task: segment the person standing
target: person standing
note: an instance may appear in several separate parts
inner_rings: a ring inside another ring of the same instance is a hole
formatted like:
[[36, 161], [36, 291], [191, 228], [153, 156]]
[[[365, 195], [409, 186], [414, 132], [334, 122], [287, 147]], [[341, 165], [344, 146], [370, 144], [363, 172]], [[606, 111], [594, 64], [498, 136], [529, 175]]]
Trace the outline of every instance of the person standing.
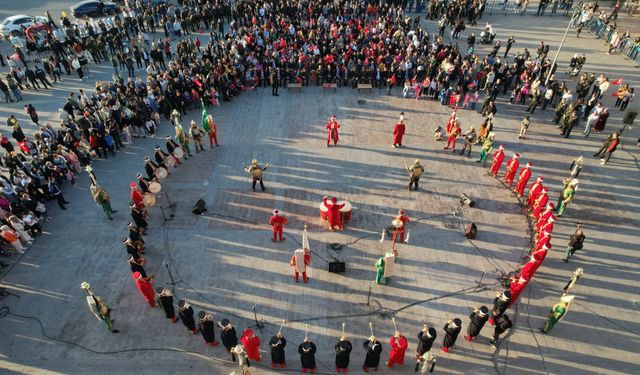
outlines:
[[487, 306], [482, 306], [479, 308], [474, 308], [474, 311], [470, 315], [470, 320], [467, 331], [467, 335], [465, 337], [467, 341], [476, 340], [480, 332], [487, 321], [489, 317], [488, 312], [489, 312]]
[[230, 353], [233, 355], [237, 356], [238, 361], [238, 365], [243, 375], [250, 375], [249, 369], [250, 367], [250, 362], [245, 349], [242, 345], [236, 345], [235, 347], [231, 348]]
[[144, 278], [139, 272], [135, 272], [132, 274], [132, 278], [143, 297], [152, 308], [156, 306], [155, 299], [155, 293], [153, 287], [151, 283], [151, 278]]
[[407, 338], [400, 333], [401, 332], [396, 331], [394, 335], [390, 340], [390, 344], [391, 348], [389, 354], [386, 364], [388, 368], [392, 368], [394, 364], [401, 366], [403, 366], [404, 362], [405, 354], [408, 344]]
[[566, 184], [560, 196], [556, 207], [554, 211], [556, 211], [558, 217], [562, 216], [568, 204], [574, 199], [575, 193], [578, 187], [579, 182], [578, 179], [573, 179]]
[[493, 145], [495, 137], [495, 133], [494, 132], [490, 132], [486, 138], [484, 139], [479, 158], [476, 162], [483, 162], [483, 167], [486, 166], [486, 161], [487, 157], [491, 152], [493, 149]]
[[231, 353], [231, 349], [237, 345], [238, 345], [238, 340], [235, 328], [231, 324], [227, 318], [223, 318], [222, 320], [218, 322], [218, 325], [220, 332], [222, 342], [226, 349], [231, 355], [232, 361], [236, 361], [235, 354]]
[[0, 228], [1, 236], [7, 243], [11, 244], [15, 251], [21, 254], [24, 253], [24, 248], [20, 240], [19, 235], [16, 231], [12, 230], [8, 225], [2, 225]]
[[489, 175], [492, 175], [493, 177], [497, 177], [505, 156], [504, 149], [505, 149], [503, 145], [500, 145], [498, 150], [493, 154], [492, 163], [490, 168]]
[[198, 327], [201, 334], [205, 342], [205, 345], [210, 345], [214, 347], [218, 345], [218, 343], [215, 339], [215, 325], [213, 319], [213, 315], [209, 313], [205, 313], [203, 310], [198, 313]]
[[521, 275], [519, 278], [513, 277], [510, 284], [509, 291], [511, 296], [509, 302], [509, 307], [513, 306], [517, 301], [519, 296], [526, 286], [529, 280], [525, 278]]
[[272, 225], [273, 236], [272, 241], [277, 243], [277, 237], [279, 237], [279, 241], [284, 241], [283, 230], [284, 225], [287, 225], [288, 223], [286, 216], [276, 209], [271, 217], [268, 224]]
[[495, 325], [496, 323], [508, 308], [510, 303], [511, 298], [511, 294], [509, 290], [505, 290], [504, 292], [498, 294], [494, 299], [493, 303], [492, 314], [488, 321], [491, 325]]
[[416, 159], [411, 167], [405, 166], [407, 170], [410, 174], [410, 182], [408, 187], [409, 191], [411, 191], [411, 187], [413, 184], [414, 188], [414, 192], [418, 190], [419, 179], [424, 171], [424, 167], [419, 159]]
[[[507, 58], [509, 52], [512, 46], [515, 42], [516, 41], [513, 35], [507, 40], [505, 52], [503, 56], [505, 58]], [[505, 3], [506, 5], [506, 2]]]
[[419, 372], [423, 375], [428, 372], [433, 373], [436, 363], [436, 359], [434, 355], [429, 351], [418, 357], [418, 361], [415, 367], [414, 372], [418, 371], [421, 361], [423, 364], [422, 368]]
[[166, 319], [171, 319], [173, 323], [176, 323], [177, 319], [173, 302], [173, 298], [172, 294], [170, 290], [166, 288], [159, 287], [156, 289], [157, 299], [158, 303], [165, 314]]
[[512, 159], [507, 162], [506, 169], [503, 180], [503, 183], [507, 184], [510, 189], [516, 173], [519, 167], [519, 160], [520, 154], [515, 152], [512, 158]]
[[219, 147], [217, 136], [217, 126], [213, 119], [211, 115], [208, 115], [203, 123], [203, 127], [207, 133], [209, 138], [210, 148], [213, 148], [214, 142], [217, 148], [218, 147]]
[[[130, 254], [128, 259], [128, 263], [132, 272], [132, 274], [136, 272], [138, 272], [143, 276], [141, 277], [146, 278], [147, 276], [146, 272], [143, 266], [144, 266], [145, 260], [139, 256], [138, 255], [136, 259], [136, 256]], [[132, 243], [128, 244], [127, 243], [127, 247], [131, 246], [132, 248], [132, 252], [136, 254], [137, 255], [137, 249], [134, 248]], [[131, 242], [130, 241], [127, 237], [127, 242]]]
[[112, 221], [112, 214], [117, 212], [117, 210], [113, 210], [110, 204], [110, 197], [108, 193], [100, 186], [92, 182], [90, 189], [92, 196], [95, 202], [99, 206], [101, 206], [108, 219]]
[[532, 163], [527, 161], [527, 164], [522, 168], [518, 174], [518, 179], [516, 183], [515, 187], [513, 191], [513, 194], [518, 196], [519, 198], [523, 198], [524, 190], [531, 175], [531, 169]]
[[255, 191], [256, 184], [258, 181], [263, 192], [266, 190], [263, 183], [263, 174], [269, 166], [269, 162], [263, 167], [259, 165], [257, 160], [253, 159], [250, 167], [244, 167], [245, 172], [249, 173], [252, 177], [252, 189], [254, 193]]
[[137, 209], [144, 210], [145, 207], [143, 201], [143, 195], [136, 182], [131, 182], [130, 185], [131, 190], [130, 193], [130, 198], [133, 203]]
[[113, 323], [116, 321], [110, 317], [111, 309], [107, 305], [102, 298], [95, 295], [91, 288], [90, 284], [87, 282], [81, 282], [81, 288], [87, 293], [86, 300], [90, 310], [97, 319], [105, 323], [108, 330], [113, 333], [119, 333], [119, 330], [113, 328]]
[[583, 247], [583, 243], [585, 239], [585, 236], [580, 223], [578, 223], [577, 227], [574, 233], [570, 238], [565, 252], [565, 256], [563, 259], [564, 262], [567, 263], [569, 258], [573, 256], [573, 255], [577, 250], [581, 250]]
[[622, 147], [619, 136], [619, 135], [618, 131], [614, 132], [610, 141], [606, 149], [606, 150], [602, 156], [600, 164], [603, 165], [607, 164], [607, 163], [612, 155], [616, 150], [619, 145], [622, 149]]
[[332, 232], [337, 229], [339, 230], [343, 230], [342, 220], [341, 216], [340, 211], [346, 204], [338, 204], [336, 197], [332, 197], [330, 201], [331, 203], [327, 202], [328, 198], [326, 195], [323, 199], [323, 204], [327, 209], [327, 215], [329, 224], [329, 228]]
[[495, 326], [494, 333], [490, 342], [493, 348], [496, 349], [499, 339], [500, 335], [513, 326], [512, 322], [509, 318], [507, 314], [502, 314], [495, 322]]
[[350, 354], [352, 350], [352, 345], [349, 340], [347, 336], [343, 334], [335, 345], [334, 347], [335, 351], [335, 357], [336, 373], [346, 373], [348, 370], [350, 359]]
[[551, 309], [548, 315], [548, 318], [544, 326], [540, 331], [546, 334], [548, 334], [551, 329], [565, 316], [568, 311], [570, 305], [574, 299], [574, 296], [569, 295], [565, 293], [561, 297], [560, 302], [554, 305]]
[[189, 130], [189, 134], [194, 141], [194, 144], [196, 152], [198, 153], [201, 151], [205, 151], [203, 146], [202, 143], [202, 136], [204, 135], [204, 131], [201, 129], [197, 127], [196, 122], [192, 120], [191, 125]]
[[536, 201], [538, 197], [541, 193], [544, 187], [543, 187], [542, 183], [544, 180], [544, 178], [539, 176], [533, 184], [529, 187], [527, 197], [525, 202], [528, 208], [533, 210], [533, 206]]
[[423, 355], [431, 350], [433, 344], [437, 337], [437, 330], [433, 327], [428, 327], [427, 324], [423, 324], [421, 331], [418, 333], [417, 337], [419, 341], [416, 350], [416, 357], [420, 362], [419, 358]]
[[444, 327], [445, 335], [443, 342], [442, 349], [443, 352], [448, 352], [454, 345], [461, 330], [461, 326], [462, 322], [459, 318], [452, 319], [448, 317], [448, 320]]
[[327, 137], [327, 147], [329, 147], [331, 141], [333, 140], [334, 146], [338, 146], [337, 145], [339, 138], [338, 130], [340, 127], [339, 123], [337, 121], [335, 116], [331, 116], [328, 123], [327, 122], [326, 128], [328, 132]]
[[411, 222], [411, 219], [406, 215], [404, 210], [398, 210], [398, 215], [395, 216], [392, 222], [392, 226], [394, 230], [392, 234], [392, 242], [395, 243], [399, 239], [400, 243], [405, 241], [405, 232], [407, 223]]
[[446, 146], [442, 149], [448, 149], [451, 144], [452, 147], [452, 152], [455, 152], [455, 149], [457, 138], [460, 135], [461, 131], [460, 125], [458, 120], [455, 120], [452, 125], [450, 131], [448, 131], [448, 138]]
[[274, 68], [270, 69], [270, 74], [269, 78], [271, 83], [272, 89], [272, 95], [275, 96], [279, 96], [278, 92], [280, 77], [280, 68]]
[[300, 353], [301, 365], [301, 372], [305, 373], [308, 371], [314, 374], [316, 367], [315, 355], [316, 351], [316, 345], [307, 337], [305, 337], [304, 341], [299, 345], [298, 350], [299, 355]]
[[69, 204], [69, 203], [64, 197], [62, 189], [55, 180], [53, 176], [49, 176], [47, 190], [48, 188], [49, 195], [55, 197], [61, 209], [66, 210], [65, 204]]
[[395, 124], [393, 132], [393, 142], [392, 147], [394, 148], [398, 147], [402, 147], [402, 140], [406, 130], [406, 126], [405, 125], [404, 120], [400, 120], [399, 122]]
[[282, 368], [286, 367], [285, 348], [287, 343], [281, 332], [279, 332], [271, 338], [270, 342], [270, 346], [271, 360], [272, 364], [271, 367], [274, 368], [278, 365]]
[[525, 139], [526, 133], [530, 124], [530, 120], [529, 116], [527, 116], [522, 120], [521, 125], [521, 127], [519, 133], [519, 139]]
[[247, 327], [243, 332], [240, 340], [245, 350], [247, 358], [254, 361], [259, 362], [261, 361], [261, 357], [259, 349], [260, 345], [260, 338], [254, 334], [253, 330]]
[[290, 266], [294, 267], [294, 278], [295, 282], [299, 282], [299, 275], [302, 274], [304, 284], [307, 283], [309, 279], [307, 275], [306, 268], [310, 263], [311, 259], [309, 251], [306, 249], [297, 249], [292, 256], [290, 262]]
[[366, 355], [365, 360], [363, 365], [363, 369], [366, 373], [372, 367], [376, 372], [379, 366], [381, 351], [382, 353], [382, 346], [375, 336], [371, 335], [368, 340], [364, 341], [363, 346], [366, 351]]
[[194, 317], [194, 312], [192, 307], [187, 301], [183, 300], [179, 300], [178, 305], [178, 315], [180, 320], [185, 327], [187, 331], [191, 331], [194, 335], [198, 333], [198, 331]]

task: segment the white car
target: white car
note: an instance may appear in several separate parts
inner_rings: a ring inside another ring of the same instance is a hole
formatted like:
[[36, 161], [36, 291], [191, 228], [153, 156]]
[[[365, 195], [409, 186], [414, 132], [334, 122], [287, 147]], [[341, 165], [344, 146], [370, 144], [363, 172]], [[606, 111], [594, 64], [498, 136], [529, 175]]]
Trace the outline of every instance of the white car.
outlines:
[[27, 28], [35, 23], [45, 23], [49, 21], [46, 17], [36, 16], [20, 15], [16, 15], [7, 18], [0, 23], [0, 34], [6, 38], [8, 38], [13, 32], [22, 33], [21, 26]]

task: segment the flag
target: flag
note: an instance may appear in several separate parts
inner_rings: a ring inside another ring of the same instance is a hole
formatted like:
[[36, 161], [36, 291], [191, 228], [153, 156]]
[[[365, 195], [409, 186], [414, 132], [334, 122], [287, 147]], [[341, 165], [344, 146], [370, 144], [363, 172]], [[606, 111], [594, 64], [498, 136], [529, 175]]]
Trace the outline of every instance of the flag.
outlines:
[[612, 82], [611, 83], [611, 84], [616, 85], [621, 85], [623, 81], [623, 78], [618, 78], [620, 79], [615, 80]]
[[202, 128], [206, 130], [207, 132], [210, 130], [208, 124], [207, 119], [208, 115], [203, 101], [201, 99], [202, 115]]
[[307, 230], [307, 226], [305, 225], [304, 227], [302, 239], [302, 244], [303, 250], [308, 251], [310, 251], [310, 247], [308, 237]]

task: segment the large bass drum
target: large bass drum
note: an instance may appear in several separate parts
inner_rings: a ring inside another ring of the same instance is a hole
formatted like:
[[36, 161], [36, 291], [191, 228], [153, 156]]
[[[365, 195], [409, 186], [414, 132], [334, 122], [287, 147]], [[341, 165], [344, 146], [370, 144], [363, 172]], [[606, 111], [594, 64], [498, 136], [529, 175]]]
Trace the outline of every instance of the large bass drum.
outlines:
[[159, 167], [156, 171], [155, 174], [156, 177], [161, 180], [166, 178], [168, 174], [168, 173], [167, 169], [163, 167]]
[[146, 207], [151, 207], [155, 205], [156, 203], [156, 199], [154, 194], [150, 193], [147, 193], [143, 195], [143, 202]]
[[156, 194], [160, 192], [161, 190], [161, 185], [160, 183], [156, 181], [152, 181], [149, 185], [148, 189], [151, 193]]

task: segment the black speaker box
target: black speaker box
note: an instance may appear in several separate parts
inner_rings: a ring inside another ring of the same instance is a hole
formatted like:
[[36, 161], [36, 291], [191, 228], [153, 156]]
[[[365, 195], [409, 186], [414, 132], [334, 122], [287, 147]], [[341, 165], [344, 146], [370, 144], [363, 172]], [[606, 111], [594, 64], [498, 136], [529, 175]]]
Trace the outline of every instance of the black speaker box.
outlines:
[[195, 203], [192, 213], [196, 215], [201, 215], [208, 210], [206, 208], [206, 202], [202, 199], [200, 199]]
[[329, 272], [336, 273], [341, 273], [345, 272], [345, 262], [334, 261], [328, 263], [329, 265]]
[[468, 239], [473, 239], [476, 237], [477, 233], [477, 226], [474, 224], [476, 223], [470, 223], [465, 229], [465, 237], [470, 238]]

